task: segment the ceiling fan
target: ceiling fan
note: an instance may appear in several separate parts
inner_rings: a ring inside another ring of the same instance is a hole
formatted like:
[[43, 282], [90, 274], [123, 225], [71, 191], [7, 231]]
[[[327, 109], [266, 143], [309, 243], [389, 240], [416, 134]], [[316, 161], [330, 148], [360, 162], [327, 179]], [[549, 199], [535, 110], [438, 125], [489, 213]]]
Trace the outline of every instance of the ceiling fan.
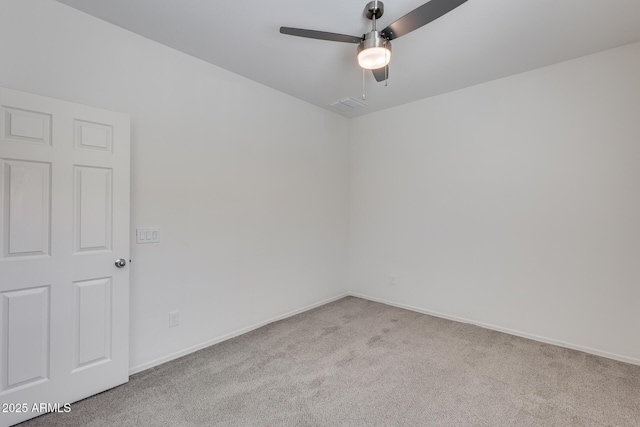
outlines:
[[372, 21], [372, 30], [361, 37], [313, 30], [285, 27], [280, 27], [280, 33], [295, 36], [324, 40], [358, 44], [357, 57], [359, 65], [365, 69], [371, 69], [376, 80], [380, 82], [388, 79], [388, 67], [391, 57], [391, 41], [419, 28], [428, 23], [444, 15], [462, 4], [468, 0], [432, 0], [413, 10], [379, 32], [376, 28], [376, 20], [382, 16], [384, 11], [384, 5], [382, 1], [375, 0], [370, 2], [365, 6], [364, 15]]

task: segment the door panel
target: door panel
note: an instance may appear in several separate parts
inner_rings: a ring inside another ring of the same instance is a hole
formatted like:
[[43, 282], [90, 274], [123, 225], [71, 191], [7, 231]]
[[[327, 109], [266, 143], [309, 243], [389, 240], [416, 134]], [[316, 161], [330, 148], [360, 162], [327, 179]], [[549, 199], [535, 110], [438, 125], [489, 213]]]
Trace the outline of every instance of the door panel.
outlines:
[[[117, 258], [129, 259], [129, 117], [122, 114], [7, 89], [0, 88], [0, 313], [0, 403], [26, 403], [30, 410], [34, 404], [46, 403], [62, 405], [76, 401], [128, 381], [129, 280], [128, 265], [118, 269], [114, 263]], [[7, 426], [41, 414], [29, 411], [25, 413], [0, 413], [0, 426]]]
[[17, 161], [5, 159], [0, 159], [0, 172], [4, 179], [4, 187], [2, 193], [2, 207], [4, 211], [3, 257], [49, 255], [50, 225], [50, 164], [37, 162]]
[[45, 113], [36, 111], [31, 111], [2, 106], [3, 111], [5, 118], [4, 135], [5, 139], [40, 144], [48, 146], [51, 145], [51, 116]]
[[7, 391], [18, 387], [33, 384], [48, 379], [49, 353], [49, 287], [40, 287], [29, 289], [6, 292], [2, 293], [2, 306], [0, 314], [5, 321], [2, 329], [3, 357], [2, 371], [4, 375], [2, 379], [2, 391]]
[[100, 123], [93, 123], [80, 120], [75, 120], [75, 139], [77, 148], [98, 150], [112, 152], [112, 126]]
[[111, 277], [77, 282], [74, 283], [75, 325], [75, 363], [74, 369], [81, 369], [99, 363], [111, 360], [111, 300], [112, 296], [111, 287]]
[[76, 208], [74, 226], [74, 233], [76, 237], [76, 252], [85, 251], [110, 250], [112, 237], [111, 228], [113, 207], [112, 202], [112, 169], [79, 166], [75, 166], [74, 182], [75, 190], [75, 204]]

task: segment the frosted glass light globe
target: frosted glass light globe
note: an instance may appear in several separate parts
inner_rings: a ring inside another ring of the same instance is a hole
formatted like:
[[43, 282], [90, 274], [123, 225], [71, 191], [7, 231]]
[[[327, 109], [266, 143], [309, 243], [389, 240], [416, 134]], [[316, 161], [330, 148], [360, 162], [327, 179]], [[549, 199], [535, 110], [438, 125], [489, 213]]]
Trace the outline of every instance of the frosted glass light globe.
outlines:
[[391, 51], [385, 47], [372, 47], [363, 50], [357, 55], [358, 62], [361, 67], [365, 69], [376, 69], [381, 68], [389, 64], [391, 57]]

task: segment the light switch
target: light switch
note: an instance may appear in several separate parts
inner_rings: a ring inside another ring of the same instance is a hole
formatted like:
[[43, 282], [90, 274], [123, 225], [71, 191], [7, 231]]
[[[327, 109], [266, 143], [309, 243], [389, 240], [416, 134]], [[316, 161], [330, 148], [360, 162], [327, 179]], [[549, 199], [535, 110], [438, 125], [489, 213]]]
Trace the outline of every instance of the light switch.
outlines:
[[143, 228], [136, 228], [136, 244], [151, 243], [158, 243], [160, 236], [160, 227], [147, 227]]

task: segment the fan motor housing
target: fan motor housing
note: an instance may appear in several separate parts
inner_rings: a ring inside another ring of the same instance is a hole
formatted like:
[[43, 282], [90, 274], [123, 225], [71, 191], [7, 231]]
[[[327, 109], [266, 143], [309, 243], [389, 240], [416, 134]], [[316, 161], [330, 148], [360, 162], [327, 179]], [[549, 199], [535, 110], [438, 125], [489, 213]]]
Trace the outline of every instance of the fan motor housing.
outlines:
[[386, 47], [391, 53], [391, 42], [382, 36], [379, 31], [375, 30], [364, 35], [364, 40], [358, 45], [358, 49], [357, 53], [359, 54], [362, 50], [377, 47]]

